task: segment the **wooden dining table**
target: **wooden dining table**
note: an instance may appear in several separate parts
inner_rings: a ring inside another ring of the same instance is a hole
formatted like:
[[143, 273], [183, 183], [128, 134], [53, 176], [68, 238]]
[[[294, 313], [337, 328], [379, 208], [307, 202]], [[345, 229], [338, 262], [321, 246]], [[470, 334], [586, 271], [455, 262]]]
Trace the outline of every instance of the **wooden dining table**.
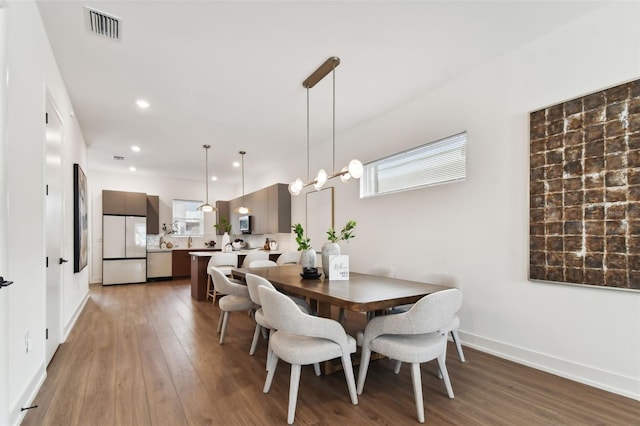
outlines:
[[[309, 299], [313, 308], [317, 311], [317, 315], [328, 318], [332, 318], [332, 307], [343, 308], [349, 311], [366, 313], [373, 312], [377, 315], [385, 313], [388, 309], [396, 306], [414, 303], [429, 294], [450, 288], [444, 286], [386, 277], [350, 272], [348, 280], [330, 280], [323, 276], [318, 279], [306, 279], [301, 276], [301, 265], [285, 265], [281, 266], [256, 268], [232, 268], [232, 276], [243, 281], [246, 273], [251, 273], [265, 278], [271, 282], [277, 289], [286, 293], [304, 297]], [[366, 325], [366, 315], [354, 315], [349, 317], [348, 324], [343, 324], [348, 333], [355, 335], [358, 330], [363, 330]], [[341, 369], [341, 363], [334, 359], [320, 364], [323, 374], [330, 374]], [[359, 352], [353, 356], [353, 366], [359, 364]], [[372, 359], [378, 359], [375, 353]]]
[[348, 280], [330, 280], [323, 276], [318, 279], [306, 279], [301, 276], [301, 265], [284, 265], [275, 267], [259, 268], [236, 268], [231, 271], [235, 278], [244, 279], [245, 273], [250, 273], [264, 277], [272, 283], [275, 287], [284, 292], [308, 298], [317, 303], [318, 316], [331, 317], [331, 306], [355, 312], [381, 312], [396, 306], [414, 303], [426, 295], [449, 288], [444, 286], [393, 278], [350, 272]]

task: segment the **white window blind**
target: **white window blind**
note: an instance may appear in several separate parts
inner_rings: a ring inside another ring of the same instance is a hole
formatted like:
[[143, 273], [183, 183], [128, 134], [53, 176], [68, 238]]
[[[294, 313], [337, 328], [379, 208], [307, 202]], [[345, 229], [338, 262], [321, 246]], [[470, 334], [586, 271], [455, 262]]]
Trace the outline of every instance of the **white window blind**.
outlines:
[[466, 175], [466, 132], [442, 139], [365, 164], [363, 175], [360, 182], [360, 197], [363, 198], [395, 192], [420, 188], [438, 184], [464, 180]]

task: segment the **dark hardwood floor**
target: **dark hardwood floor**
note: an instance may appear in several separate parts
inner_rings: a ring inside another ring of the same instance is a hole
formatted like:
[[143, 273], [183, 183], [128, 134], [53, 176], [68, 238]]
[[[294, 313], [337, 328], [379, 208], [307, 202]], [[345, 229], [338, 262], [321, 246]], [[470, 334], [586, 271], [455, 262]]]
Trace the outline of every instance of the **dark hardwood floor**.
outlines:
[[[219, 313], [217, 305], [191, 300], [189, 280], [105, 287], [94, 285], [90, 287], [91, 297], [67, 341], [59, 349], [48, 368], [48, 376], [34, 402], [39, 407], [29, 411], [22, 425], [251, 425], [286, 424], [290, 365], [279, 363], [270, 394], [261, 393], [265, 377], [266, 341], [261, 340], [254, 357], [248, 354], [254, 328], [253, 320], [244, 313], [232, 313], [224, 345], [219, 345], [216, 330]], [[598, 425], [640, 425], [640, 402], [551, 375], [465, 347], [466, 364], [458, 361], [454, 345], [450, 343], [447, 363], [456, 399], [449, 399], [442, 383], [436, 376], [436, 363], [423, 364], [422, 371], [426, 422], [430, 424], [487, 425], [541, 424]], [[316, 377], [311, 366], [303, 368], [296, 414], [296, 425], [350, 424], [417, 425], [409, 367], [405, 366], [397, 377], [389, 360], [372, 361], [364, 391], [357, 406], [351, 405], [343, 373], [339, 372], [329, 376]], [[361, 315], [349, 314], [348, 323], [357, 323]]]

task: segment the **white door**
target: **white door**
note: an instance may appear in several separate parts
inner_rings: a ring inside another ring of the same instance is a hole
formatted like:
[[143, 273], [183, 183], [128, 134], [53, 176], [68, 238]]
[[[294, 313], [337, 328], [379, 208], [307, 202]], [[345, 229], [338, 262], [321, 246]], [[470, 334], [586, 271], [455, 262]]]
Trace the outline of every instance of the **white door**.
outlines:
[[62, 175], [62, 121], [51, 99], [47, 95], [46, 104], [45, 150], [46, 162], [46, 253], [47, 257], [46, 280], [46, 326], [47, 330], [46, 351], [46, 360], [48, 365], [61, 341], [62, 319], [62, 294], [63, 272], [66, 265], [63, 253], [63, 216]]
[[[8, 281], [12, 280], [8, 268], [7, 217], [7, 185], [6, 180], [7, 160], [6, 149], [7, 139], [6, 135], [7, 121], [7, 78], [5, 78], [7, 71], [6, 53], [7, 39], [7, 12], [0, 1], [0, 275]], [[0, 344], [0, 424], [9, 424], [9, 400], [8, 391], [9, 383], [8, 344]], [[0, 342], [9, 342], [8, 326], [9, 294], [10, 288], [0, 288]]]

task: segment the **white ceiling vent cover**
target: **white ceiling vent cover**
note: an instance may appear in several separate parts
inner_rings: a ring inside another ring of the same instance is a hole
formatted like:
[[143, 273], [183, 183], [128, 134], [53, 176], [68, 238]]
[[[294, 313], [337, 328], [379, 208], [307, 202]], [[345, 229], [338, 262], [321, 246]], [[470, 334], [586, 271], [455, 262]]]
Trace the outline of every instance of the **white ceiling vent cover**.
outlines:
[[121, 19], [85, 6], [85, 22], [88, 30], [93, 33], [113, 40], [121, 40], [122, 24]]

